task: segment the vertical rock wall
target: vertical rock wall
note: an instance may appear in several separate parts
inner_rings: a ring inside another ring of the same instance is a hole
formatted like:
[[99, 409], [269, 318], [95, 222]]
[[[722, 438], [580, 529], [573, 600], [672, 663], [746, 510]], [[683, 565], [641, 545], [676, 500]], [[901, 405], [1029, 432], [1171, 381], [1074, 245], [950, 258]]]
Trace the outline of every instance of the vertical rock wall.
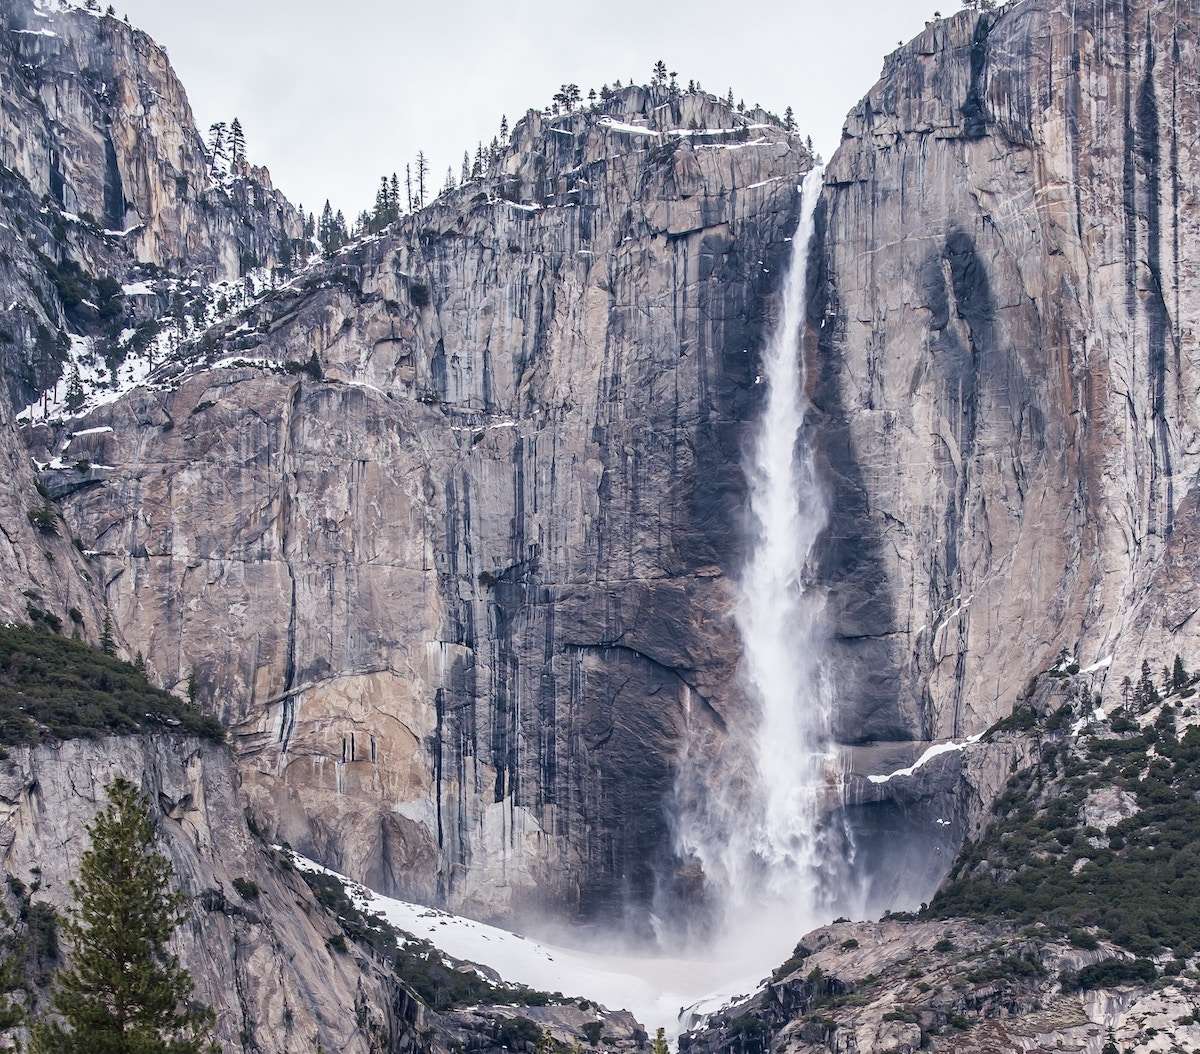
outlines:
[[811, 162], [800, 139], [698, 93], [678, 96], [628, 88], [600, 111], [521, 121], [499, 171], [457, 190], [385, 234], [342, 252], [208, 339], [208, 352], [155, 391], [139, 390], [72, 427], [113, 429], [78, 442], [112, 470], [104, 483], [66, 498], [67, 516], [94, 560], [122, 629], [165, 681], [181, 686], [194, 670], [204, 700], [232, 723], [254, 809], [280, 838], [380, 889], [501, 913], [531, 901], [590, 912], [648, 899], [671, 854], [665, 807], [688, 724], [715, 725], [740, 708], [728, 575], [738, 562], [741, 430], [755, 406], [757, 353], [796, 213], [796, 182]]

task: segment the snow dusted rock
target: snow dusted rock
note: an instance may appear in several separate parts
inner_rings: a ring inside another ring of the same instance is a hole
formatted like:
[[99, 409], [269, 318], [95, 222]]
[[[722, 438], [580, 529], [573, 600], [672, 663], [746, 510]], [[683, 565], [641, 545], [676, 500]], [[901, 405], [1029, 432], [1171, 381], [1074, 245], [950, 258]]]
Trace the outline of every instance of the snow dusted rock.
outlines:
[[1100, 1052], [1111, 1027], [1118, 1050], [1185, 1050], [1200, 1037], [1200, 1026], [1193, 1024], [1191, 983], [1064, 992], [1059, 977], [1113, 955], [1112, 946], [1085, 951], [1061, 943], [1033, 941], [1002, 926], [986, 926], [960, 920], [922, 921], [886, 919], [870, 923], [839, 923], [805, 934], [792, 961], [777, 970], [768, 984], [754, 996], [725, 1009], [680, 1039], [680, 1051], [686, 1054], [725, 1050], [750, 1036], [776, 1054], [914, 1054], [917, 1050], [978, 1054], [1023, 1054], [1038, 1051]]
[[630, 135], [590, 113], [525, 119], [496, 170], [311, 270], [204, 337], [192, 363], [163, 369], [159, 389], [137, 389], [77, 422], [106, 478], [62, 499], [125, 634], [164, 683], [181, 686], [194, 670], [203, 700], [231, 723], [254, 813], [275, 837], [379, 890], [499, 916], [530, 898], [588, 912], [648, 898], [671, 852], [665, 805], [688, 726], [718, 728], [741, 709], [728, 575], [739, 561], [740, 439], [757, 399], [755, 358], [797, 211], [796, 183], [811, 161], [800, 139], [699, 95], [672, 100], [665, 90], [625, 89], [607, 109], [660, 131]]
[[139, 259], [180, 272], [200, 265], [214, 277], [237, 278], [249, 266], [276, 263], [287, 239], [301, 237], [299, 213], [272, 185], [267, 169], [245, 165], [234, 177], [213, 180], [185, 92], [161, 46], [120, 19], [72, 5], [21, 0], [0, 0], [0, 97], [0, 161], [26, 179], [36, 196], [47, 194], [69, 214], [86, 214], [127, 244]]

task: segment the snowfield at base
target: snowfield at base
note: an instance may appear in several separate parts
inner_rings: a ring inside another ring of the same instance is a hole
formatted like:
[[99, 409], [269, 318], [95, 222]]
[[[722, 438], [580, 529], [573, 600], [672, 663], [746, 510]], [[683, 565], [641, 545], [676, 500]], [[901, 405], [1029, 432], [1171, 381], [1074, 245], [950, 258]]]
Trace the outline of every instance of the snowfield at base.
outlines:
[[429, 942], [451, 957], [493, 968], [507, 982], [592, 1000], [611, 1010], [628, 1009], [651, 1034], [661, 1026], [671, 1038], [740, 996], [756, 990], [763, 976], [737, 979], [711, 989], [714, 962], [565, 947], [539, 941], [506, 930], [432, 908], [382, 896], [292, 851], [291, 857], [298, 869], [329, 875], [344, 883], [348, 895], [364, 910], [381, 916], [398, 929]]

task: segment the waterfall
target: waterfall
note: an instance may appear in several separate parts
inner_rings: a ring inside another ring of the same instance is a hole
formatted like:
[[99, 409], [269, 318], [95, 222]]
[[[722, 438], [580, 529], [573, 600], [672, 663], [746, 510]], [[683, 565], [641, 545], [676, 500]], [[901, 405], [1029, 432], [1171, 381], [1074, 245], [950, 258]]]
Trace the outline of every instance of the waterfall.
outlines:
[[838, 789], [838, 763], [829, 732], [832, 693], [822, 645], [820, 593], [809, 585], [808, 568], [817, 540], [827, 521], [827, 505], [802, 433], [809, 405], [805, 392], [805, 334], [808, 261], [823, 171], [814, 167], [801, 186], [800, 216], [781, 290], [781, 306], [762, 358], [765, 401], [746, 466], [750, 517], [749, 554], [738, 584], [736, 623], [743, 647], [743, 676], [752, 714], [747, 727], [731, 727], [723, 743], [692, 744], [683, 762], [677, 794], [677, 849], [700, 859], [706, 883], [743, 950], [767, 963], [780, 948], [787, 951], [804, 930], [832, 918], [832, 899], [844, 882], [848, 843], [840, 827], [825, 820], [829, 795]]

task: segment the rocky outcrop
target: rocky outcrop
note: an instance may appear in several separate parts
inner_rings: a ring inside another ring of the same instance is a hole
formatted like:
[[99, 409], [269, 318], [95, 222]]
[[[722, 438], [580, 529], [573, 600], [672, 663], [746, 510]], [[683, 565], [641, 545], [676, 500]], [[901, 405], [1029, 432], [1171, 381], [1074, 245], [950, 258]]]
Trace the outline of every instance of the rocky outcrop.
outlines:
[[[830, 486], [832, 518], [822, 557], [832, 631], [831, 659], [844, 687], [836, 727], [857, 776], [851, 794], [859, 802], [882, 796], [860, 778], [912, 764], [932, 740], [961, 742], [1009, 713], [1028, 688], [1019, 671], [1046, 669], [1064, 647], [1098, 682], [1135, 673], [1141, 662], [1195, 652], [1200, 630], [1192, 615], [1196, 403], [1196, 342], [1197, 156], [1187, 130], [1196, 127], [1195, 15], [1152, 0], [1115, 5], [1029, 0], [937, 21], [886, 59], [881, 80], [847, 118], [842, 144], [826, 169], [819, 279], [810, 304], [814, 340], [811, 433]], [[906, 783], [932, 806], [900, 810], [900, 821], [949, 858], [938, 822], [950, 817], [936, 787], [946, 775], [956, 782], [957, 754], [900, 781], [860, 819], [866, 830], [894, 827]], [[922, 900], [936, 885], [936, 869], [911, 894]]]
[[820, 336], [814, 395], [822, 412], [812, 427], [836, 494], [826, 561], [839, 667], [853, 670], [851, 704], [839, 715], [847, 743], [961, 738], [1005, 715], [1026, 687], [1013, 670], [1044, 669], [1064, 646], [1085, 666], [1109, 655], [1118, 674], [1135, 670], [1142, 655], [1192, 651], [1200, 631], [1185, 606], [1158, 603], [1185, 571], [1179, 562], [1193, 530], [1197, 357], [1195, 334], [1198, 159], [1187, 130], [1196, 127], [1195, 15], [1152, 0], [1116, 5], [1035, 0], [937, 21], [886, 60], [882, 78], [852, 113], [826, 175], [820, 285], [811, 307]]
[[295, 208], [273, 187], [267, 169], [242, 164], [231, 178], [214, 179], [185, 93], [163, 49], [146, 34], [115, 17], [59, 0], [4, 0], [0, 5], [0, 163], [24, 177], [37, 197], [45, 195], [70, 214], [83, 215], [122, 238], [136, 258], [179, 273], [202, 267], [210, 277], [234, 278], [254, 266], [270, 266], [291, 253], [287, 243], [301, 237], [301, 222]]
[[247, 827], [232, 760], [222, 748], [189, 738], [146, 736], [67, 742], [54, 747], [10, 748], [0, 767], [0, 857], [12, 888], [30, 890], [33, 901], [61, 910], [72, 901], [68, 885], [87, 845], [86, 827], [105, 802], [105, 787], [115, 776], [137, 776], [156, 813], [162, 844], [190, 901], [188, 919], [176, 933], [172, 946], [195, 981], [196, 998], [217, 1010], [217, 1035], [222, 1050], [276, 1052], [325, 1049], [378, 1054], [428, 1048], [416, 1033], [429, 1023], [423, 1007], [388, 971], [354, 948], [343, 954], [328, 943], [341, 932], [295, 872], [281, 867], [273, 853]]
[[[230, 1054], [292, 1054], [297, 1051], [343, 1050], [358, 1054], [440, 1054], [463, 1049], [485, 1054], [531, 1049], [543, 1031], [567, 1047], [603, 1033], [607, 1047], [630, 1053], [646, 1047], [646, 1033], [628, 1012], [613, 1012], [581, 998], [553, 997], [504, 984], [488, 968], [451, 960], [418, 946], [411, 958], [394, 953], [413, 939], [389, 928], [389, 939], [375, 947], [370, 929], [387, 925], [328, 899], [293, 865], [291, 855], [272, 848], [247, 821], [235, 764], [224, 746], [185, 736], [147, 735], [70, 741], [51, 746], [9, 748], [0, 762], [0, 858], [6, 878], [1, 929], [68, 910], [73, 900], [69, 884], [88, 845], [87, 828], [106, 801], [106, 788], [116, 776], [135, 776], [151, 807], [161, 846], [172, 864], [177, 887], [187, 898], [186, 916], [171, 945], [193, 979], [195, 1000], [216, 1010], [216, 1042]], [[53, 925], [44, 921], [35, 934], [25, 933], [27, 946], [40, 948], [40, 956], [23, 955], [20, 962], [44, 970], [44, 976], [18, 978], [31, 991], [33, 1011], [46, 1012], [51, 968], [64, 960]], [[474, 997], [431, 1004], [429, 976], [406, 973], [433, 964], [476, 977], [462, 988]]]
[[[586, 912], [647, 900], [671, 856], [665, 804], [688, 725], [717, 727], [741, 710], [728, 574], [739, 561], [740, 435], [756, 401], [755, 358], [796, 211], [795, 183], [811, 162], [800, 138], [703, 95], [661, 89], [624, 89], [600, 108], [550, 118], [531, 113], [488, 173], [270, 294], [156, 374], [156, 381], [72, 424], [71, 454], [108, 466], [103, 479], [62, 499], [124, 633], [167, 685], [196, 674], [202, 700], [231, 724], [250, 799], [263, 826], [308, 855], [381, 891], [500, 914], [531, 898]], [[47, 458], [69, 434], [54, 430], [35, 437]]]
[[1100, 1052], [1109, 1041], [1119, 1050], [1169, 1051], [1193, 1044], [1200, 1038], [1200, 1026], [1194, 1024], [1192, 982], [1181, 979], [1154, 987], [1132, 985], [1087, 991], [1065, 990], [1060, 979], [1112, 956], [1113, 948], [1077, 949], [1064, 942], [1049, 943], [1002, 928], [957, 920], [922, 922], [887, 918], [875, 923], [839, 923], [808, 933], [794, 955], [752, 999], [734, 1003], [680, 1039], [680, 1052], [690, 1054], [751, 1049], [785, 1054], [915, 1054], [920, 1051], [990, 1054], [1021, 1054], [1032, 1051]]

